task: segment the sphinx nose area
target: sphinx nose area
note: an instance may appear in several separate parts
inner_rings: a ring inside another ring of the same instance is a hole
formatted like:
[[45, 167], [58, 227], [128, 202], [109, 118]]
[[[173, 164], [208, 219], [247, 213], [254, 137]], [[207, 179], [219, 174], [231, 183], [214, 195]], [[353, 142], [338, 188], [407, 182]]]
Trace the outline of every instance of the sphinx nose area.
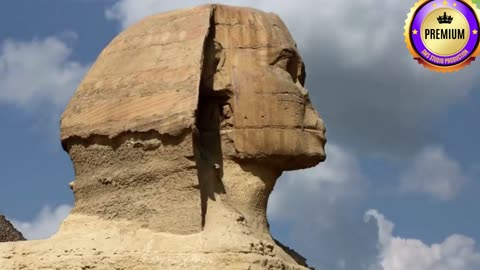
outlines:
[[316, 129], [320, 131], [324, 134], [327, 132], [325, 124], [322, 118], [318, 117], [317, 120]]
[[306, 129], [315, 130], [324, 133], [326, 132], [326, 129], [324, 121], [322, 120], [316, 110], [308, 103], [306, 105], [303, 122], [303, 128]]

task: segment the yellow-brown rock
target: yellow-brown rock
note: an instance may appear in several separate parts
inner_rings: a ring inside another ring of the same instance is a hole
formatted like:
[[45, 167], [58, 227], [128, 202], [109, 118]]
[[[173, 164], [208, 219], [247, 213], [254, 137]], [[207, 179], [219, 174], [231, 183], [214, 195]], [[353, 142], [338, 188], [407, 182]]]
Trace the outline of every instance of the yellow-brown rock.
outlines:
[[268, 199], [277, 179], [283, 171], [311, 167], [324, 160], [325, 126], [312, 106], [304, 86], [305, 68], [292, 37], [284, 24], [277, 15], [252, 9], [218, 5], [206, 5], [191, 9], [175, 11], [148, 17], [121, 33], [103, 51], [78, 88], [62, 117], [62, 144], [72, 159], [76, 177], [71, 186], [75, 195], [75, 204], [72, 212], [56, 235], [47, 240], [0, 245], [0, 269], [293, 269], [307, 269], [304, 258], [274, 240], [269, 233], [266, 211]]

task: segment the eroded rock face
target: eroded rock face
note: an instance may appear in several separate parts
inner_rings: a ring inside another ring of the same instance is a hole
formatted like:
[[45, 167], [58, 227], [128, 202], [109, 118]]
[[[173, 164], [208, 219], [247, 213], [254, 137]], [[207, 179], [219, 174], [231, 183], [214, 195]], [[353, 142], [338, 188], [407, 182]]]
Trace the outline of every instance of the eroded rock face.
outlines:
[[[304, 88], [305, 68], [290, 33], [277, 15], [252, 9], [218, 5], [207, 5], [191, 9], [171, 12], [148, 17], [120, 34], [103, 51], [77, 90], [62, 117], [62, 144], [72, 159], [76, 177], [71, 186], [75, 195], [75, 207], [58, 234], [49, 240], [0, 247], [0, 269], [21, 263], [49, 269], [53, 263], [62, 269], [92, 268], [105, 269], [114, 264], [125, 269], [306, 269], [305, 259], [272, 239], [268, 229], [266, 214], [267, 201], [276, 181], [283, 171], [311, 167], [324, 160], [325, 127], [312, 105]], [[25, 255], [8, 259], [1, 259], [6, 250]], [[38, 262], [37, 254], [43, 254], [45, 259]], [[56, 248], [44, 251], [53, 242]]]
[[0, 242], [10, 242], [21, 241], [25, 240], [24, 235], [23, 237], [22, 233], [15, 229], [15, 227], [2, 215], [0, 215]]

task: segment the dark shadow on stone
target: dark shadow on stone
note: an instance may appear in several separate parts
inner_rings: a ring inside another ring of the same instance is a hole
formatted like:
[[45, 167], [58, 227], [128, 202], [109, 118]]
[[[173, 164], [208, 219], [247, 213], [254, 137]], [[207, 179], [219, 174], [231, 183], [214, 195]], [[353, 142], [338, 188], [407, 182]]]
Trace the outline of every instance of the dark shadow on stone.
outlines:
[[199, 88], [199, 99], [197, 108], [195, 125], [193, 132], [193, 147], [197, 168], [201, 200], [202, 228], [205, 224], [208, 205], [208, 200], [216, 201], [215, 194], [225, 194], [225, 188], [222, 181], [223, 175], [223, 159], [220, 130], [220, 125], [222, 109], [228, 98], [224, 91], [213, 91], [213, 77], [216, 71], [218, 63], [216, 55], [217, 49], [215, 42], [215, 34], [214, 13], [212, 10], [209, 33], [204, 44], [204, 56], [203, 61], [202, 77]]
[[216, 201], [215, 194], [225, 194], [225, 188], [222, 181], [223, 175], [223, 160], [221, 142], [219, 114], [219, 104], [217, 99], [213, 97], [201, 94], [197, 114], [196, 127], [193, 133], [193, 147], [196, 160], [197, 170], [199, 182], [201, 198], [202, 220], [202, 226], [205, 226], [205, 221], [208, 199]]

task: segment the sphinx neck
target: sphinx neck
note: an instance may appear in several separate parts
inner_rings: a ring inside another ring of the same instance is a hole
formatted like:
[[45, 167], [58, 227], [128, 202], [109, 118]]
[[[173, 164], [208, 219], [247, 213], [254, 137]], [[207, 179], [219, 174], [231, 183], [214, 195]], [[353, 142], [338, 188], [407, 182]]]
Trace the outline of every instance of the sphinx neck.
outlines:
[[[252, 234], [259, 238], [270, 238], [266, 213], [268, 198], [281, 171], [270, 168], [259, 162], [251, 161], [238, 161], [223, 154], [220, 145], [205, 141], [209, 147], [199, 147], [190, 134], [172, 141], [155, 135], [140, 137], [126, 134], [117, 141], [95, 139], [93, 141], [74, 144], [69, 147], [69, 153], [74, 163], [76, 178], [73, 187], [75, 195], [75, 205], [73, 213], [96, 216], [106, 220], [118, 219], [129, 220], [140, 226], [154, 231], [178, 234], [190, 234], [205, 231], [214, 231], [221, 232], [223, 228], [231, 228], [242, 233]], [[229, 147], [224, 143], [224, 150]]]
[[[253, 162], [239, 162], [231, 160], [225, 160], [221, 169], [217, 173], [217, 177], [207, 178], [201, 179], [206, 173], [199, 173], [200, 182], [208, 182], [209, 187], [202, 188], [202, 193], [206, 193], [206, 207], [204, 225], [204, 231], [221, 231], [221, 228], [227, 228], [238, 231], [245, 234], [251, 234], [260, 239], [271, 240], [266, 212], [267, 208], [268, 200], [277, 179], [280, 176], [281, 172], [269, 168]], [[214, 176], [213, 172], [210, 176]]]
[[201, 232], [202, 228], [201, 224], [200, 195], [195, 161], [192, 151], [191, 134], [186, 134], [180, 137], [168, 137], [155, 134], [144, 133], [142, 134], [125, 134], [120, 137], [112, 139], [100, 137], [93, 137], [87, 140], [76, 142], [69, 146], [68, 151], [74, 165], [76, 178], [73, 185], [75, 199], [74, 214], [94, 216], [107, 220], [126, 220], [139, 226], [153, 231], [177, 234], [189, 234]]

